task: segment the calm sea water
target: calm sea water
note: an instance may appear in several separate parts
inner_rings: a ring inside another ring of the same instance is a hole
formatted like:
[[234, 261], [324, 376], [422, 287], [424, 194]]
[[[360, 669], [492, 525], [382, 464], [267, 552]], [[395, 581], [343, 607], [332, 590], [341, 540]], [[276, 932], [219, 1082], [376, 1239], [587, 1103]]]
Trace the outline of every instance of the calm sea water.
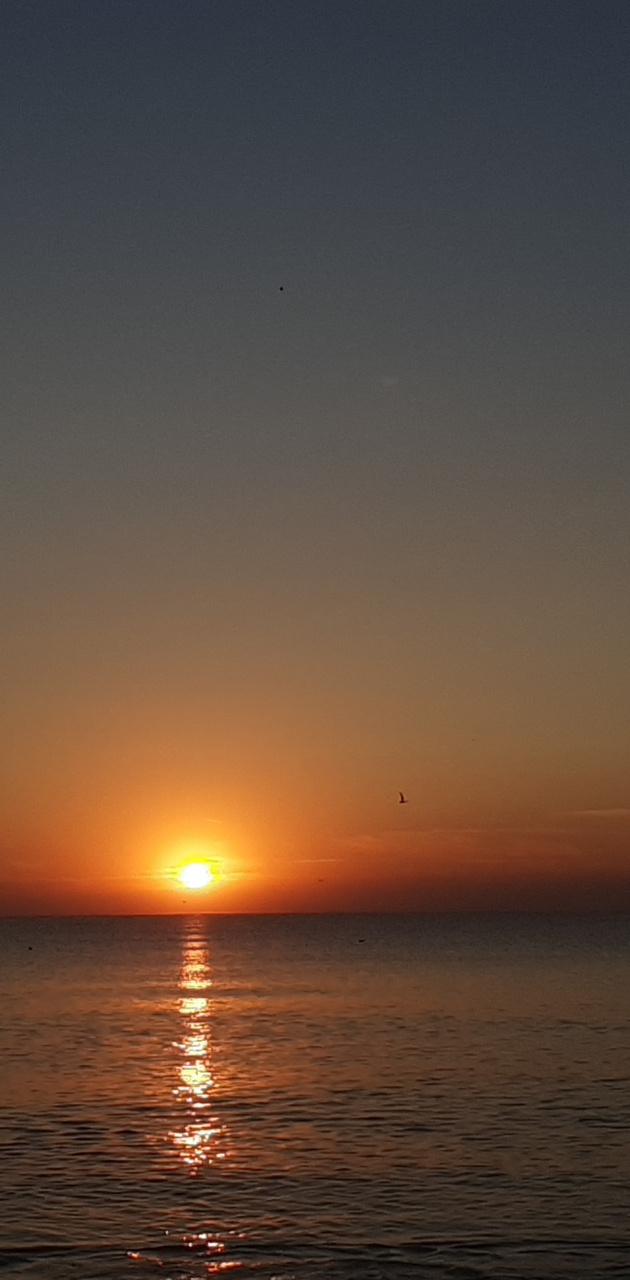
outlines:
[[40, 1280], [124, 1280], [142, 1275], [184, 1280], [233, 1272], [240, 1277], [317, 1280], [441, 1277], [598, 1277], [630, 1275], [630, 931], [628, 919], [348, 917], [13, 920], [1, 922], [0, 1272]]

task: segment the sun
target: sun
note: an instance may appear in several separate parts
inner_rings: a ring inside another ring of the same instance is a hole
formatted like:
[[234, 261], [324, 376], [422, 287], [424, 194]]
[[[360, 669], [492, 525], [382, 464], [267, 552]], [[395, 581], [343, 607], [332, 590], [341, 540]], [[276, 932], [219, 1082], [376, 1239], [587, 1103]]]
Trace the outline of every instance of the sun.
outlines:
[[185, 887], [191, 890], [200, 890], [206, 888], [213, 882], [215, 878], [211, 869], [206, 863], [196, 862], [185, 865], [178, 873], [178, 879]]

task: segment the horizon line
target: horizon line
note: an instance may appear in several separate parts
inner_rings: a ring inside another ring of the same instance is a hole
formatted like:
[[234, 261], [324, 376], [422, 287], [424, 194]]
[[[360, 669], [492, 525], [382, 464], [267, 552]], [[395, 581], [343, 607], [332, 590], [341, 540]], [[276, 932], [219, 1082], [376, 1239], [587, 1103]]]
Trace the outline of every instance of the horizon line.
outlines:
[[630, 905], [623, 905], [607, 907], [587, 907], [561, 906], [557, 905], [546, 907], [497, 907], [487, 908], [471, 907], [400, 909], [369, 909], [313, 911], [234, 911], [140, 912], [18, 912], [0, 913], [0, 921], [15, 920], [78, 920], [101, 919], [181, 919], [204, 917], [224, 919], [235, 918], [278, 918], [367, 917], [498, 916], [502, 915], [582, 917], [605, 916], [630, 916]]

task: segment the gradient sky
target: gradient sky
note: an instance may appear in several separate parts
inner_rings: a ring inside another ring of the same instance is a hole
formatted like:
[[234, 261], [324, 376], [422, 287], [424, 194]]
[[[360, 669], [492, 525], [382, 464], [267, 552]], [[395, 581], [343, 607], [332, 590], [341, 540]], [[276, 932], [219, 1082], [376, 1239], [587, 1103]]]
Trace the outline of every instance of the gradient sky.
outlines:
[[97, 4], [6, 0], [2, 7], [3, 191], [0, 234], [5, 322], [2, 346], [2, 902], [4, 911], [185, 910], [168, 874], [184, 858], [210, 857], [221, 877], [204, 904], [218, 910], [630, 906], [628, 583], [630, 439], [628, 428], [630, 8], [626, 3], [385, 0], [381, 3], [106, 0]]

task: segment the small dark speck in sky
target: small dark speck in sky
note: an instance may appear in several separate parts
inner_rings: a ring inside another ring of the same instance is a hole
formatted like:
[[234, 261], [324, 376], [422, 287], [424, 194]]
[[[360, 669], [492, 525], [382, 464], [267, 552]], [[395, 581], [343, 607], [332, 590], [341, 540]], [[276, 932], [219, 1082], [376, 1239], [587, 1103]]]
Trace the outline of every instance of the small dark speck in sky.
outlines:
[[[105, 833], [127, 821], [149, 831], [156, 799], [143, 779], [159, 768], [164, 823], [174, 836], [181, 797], [199, 823], [227, 821], [226, 801], [247, 758], [248, 812], [260, 814], [260, 881], [234, 879], [225, 909], [287, 909], [305, 905], [332, 838], [348, 850], [343, 877], [326, 872], [318, 907], [353, 910], [562, 903], [630, 904], [622, 820], [602, 825], [603, 854], [592, 852], [592, 816], [568, 834], [562, 813], [615, 806], [627, 756], [627, 611], [619, 587], [627, 576], [630, 364], [625, 357], [630, 239], [627, 233], [630, 5], [622, 0], [489, 3], [454, 0], [380, 2], [108, 0], [100, 4], [4, 0], [0, 52], [6, 178], [0, 209], [0, 273], [14, 313], [0, 349], [0, 417], [9, 419], [0, 478], [0, 539], [10, 558], [0, 608], [20, 642], [12, 643], [2, 723], [18, 743], [15, 795], [0, 832], [28, 845], [39, 793], [46, 792], [48, 888], [12, 876], [11, 901], [29, 912], [119, 910]], [[145, 854], [127, 854], [128, 910], [148, 910], [159, 892], [136, 875]], [[454, 875], [413, 866], [411, 841], [429, 841]], [[83, 888], [66, 889], [89, 841], [99, 850]], [[577, 842], [569, 878], [556, 874], [557, 852]], [[293, 856], [301, 862], [289, 896], [277, 889]], [[268, 733], [256, 730], [283, 667]], [[407, 824], [396, 809], [399, 782], [409, 787]], [[291, 290], [291, 305], [277, 312], [270, 295]], [[575, 735], [570, 709], [579, 701], [582, 733]], [[107, 723], [106, 749], [89, 725]]]

